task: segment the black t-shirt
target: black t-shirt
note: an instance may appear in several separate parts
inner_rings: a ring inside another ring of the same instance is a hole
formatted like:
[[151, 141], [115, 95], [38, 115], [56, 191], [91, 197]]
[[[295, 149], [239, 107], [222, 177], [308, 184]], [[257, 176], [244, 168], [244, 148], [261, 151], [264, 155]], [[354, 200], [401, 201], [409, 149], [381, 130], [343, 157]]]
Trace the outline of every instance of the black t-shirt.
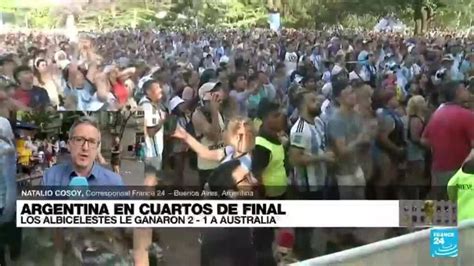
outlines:
[[111, 158], [114, 159], [119, 159], [120, 153], [120, 145], [116, 145], [112, 146], [111, 154]]

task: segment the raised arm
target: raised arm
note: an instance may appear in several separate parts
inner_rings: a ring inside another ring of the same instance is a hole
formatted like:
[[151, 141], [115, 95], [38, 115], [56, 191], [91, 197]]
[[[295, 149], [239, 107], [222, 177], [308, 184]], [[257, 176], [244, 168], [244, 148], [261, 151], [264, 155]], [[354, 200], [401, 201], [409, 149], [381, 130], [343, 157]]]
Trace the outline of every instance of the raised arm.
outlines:
[[178, 126], [177, 127], [175, 132], [172, 136], [176, 138], [180, 139], [187, 143], [192, 150], [196, 152], [198, 156], [204, 159], [214, 161], [218, 161], [222, 160], [225, 154], [224, 153], [222, 149], [215, 150], [211, 150], [207, 147], [199, 142], [184, 129], [182, 127]]

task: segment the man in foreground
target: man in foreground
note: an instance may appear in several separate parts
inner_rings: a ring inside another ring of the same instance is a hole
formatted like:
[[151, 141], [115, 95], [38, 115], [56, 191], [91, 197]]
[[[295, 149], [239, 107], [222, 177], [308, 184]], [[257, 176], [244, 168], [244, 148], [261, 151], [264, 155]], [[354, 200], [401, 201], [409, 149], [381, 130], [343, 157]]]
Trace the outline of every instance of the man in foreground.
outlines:
[[[100, 153], [101, 143], [101, 134], [98, 126], [96, 122], [90, 118], [86, 117], [82, 117], [73, 124], [69, 132], [68, 148], [70, 152], [70, 161], [65, 163], [54, 166], [47, 170], [43, 177], [42, 186], [68, 186], [75, 177], [86, 177], [88, 186], [121, 186], [124, 184], [122, 178], [118, 175], [95, 162]], [[55, 259], [55, 265], [63, 265], [63, 259], [65, 251], [65, 232], [61, 229], [54, 230], [54, 243], [57, 251]]]
[[472, 155], [472, 150], [474, 147], [474, 114], [464, 106], [469, 100], [469, 92], [462, 83], [453, 81], [444, 85], [443, 92], [446, 103], [437, 110], [432, 116], [423, 132], [422, 139], [422, 143], [431, 147], [433, 159], [431, 168], [432, 176], [432, 192], [437, 196], [443, 196], [444, 189], [453, 175], [461, 168], [463, 163], [470, 154]]
[[90, 186], [122, 186], [123, 182], [122, 177], [94, 162], [100, 153], [101, 143], [101, 133], [96, 122], [90, 118], [86, 117], [82, 117], [73, 124], [69, 132], [68, 148], [71, 156], [70, 162], [54, 166], [45, 172], [43, 179], [43, 186], [67, 186], [74, 176], [86, 177]]

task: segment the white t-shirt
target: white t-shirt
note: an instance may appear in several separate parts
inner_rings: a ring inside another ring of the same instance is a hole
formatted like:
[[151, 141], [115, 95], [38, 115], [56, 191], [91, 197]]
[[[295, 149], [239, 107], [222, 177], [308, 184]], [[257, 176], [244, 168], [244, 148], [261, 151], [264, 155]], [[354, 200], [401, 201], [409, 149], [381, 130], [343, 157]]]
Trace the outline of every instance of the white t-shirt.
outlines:
[[[324, 153], [325, 147], [324, 123], [318, 118], [314, 123], [310, 123], [302, 118], [300, 117], [292, 127], [290, 133], [290, 145], [302, 149], [306, 155], [320, 155]], [[325, 184], [327, 173], [326, 163], [320, 162], [301, 167], [295, 167], [296, 181], [298, 188], [303, 191], [320, 191]]]
[[[166, 118], [166, 113], [157, 105], [152, 103], [148, 98], [145, 97], [140, 100], [140, 105], [143, 109], [144, 113], [145, 127], [153, 127], [157, 125]], [[161, 158], [163, 153], [164, 143], [163, 138], [164, 134], [163, 125], [154, 136], [145, 135], [145, 157], [149, 158], [156, 157]]]
[[62, 139], [59, 143], [59, 146], [61, 149], [66, 148], [66, 142], [63, 140]]
[[292, 53], [287, 52], [285, 55], [285, 61], [284, 61], [287, 71], [287, 75], [291, 75], [291, 73], [297, 69], [298, 60], [298, 56], [296, 52], [292, 52]]

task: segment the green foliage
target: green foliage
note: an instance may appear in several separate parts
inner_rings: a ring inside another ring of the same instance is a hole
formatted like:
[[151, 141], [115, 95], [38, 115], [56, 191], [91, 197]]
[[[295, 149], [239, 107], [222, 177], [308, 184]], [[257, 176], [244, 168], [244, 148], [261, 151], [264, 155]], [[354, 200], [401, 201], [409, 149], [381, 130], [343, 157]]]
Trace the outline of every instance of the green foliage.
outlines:
[[153, 22], [155, 13], [153, 11], [141, 8], [120, 8], [116, 10], [114, 15], [108, 10], [94, 10], [88, 11], [78, 18], [77, 24], [78, 28], [95, 29], [103, 30], [113, 28], [122, 28], [129, 27], [134, 28], [143, 26]]
[[[430, 18], [423, 18], [431, 21], [431, 25], [443, 28], [461, 29], [473, 26], [474, 4], [472, 0], [350, 0], [224, 0], [116, 0], [110, 4], [97, 6], [92, 5], [82, 6], [82, 12], [76, 13], [79, 27], [90, 29], [106, 29], [113, 28], [158, 26], [165, 27], [193, 27], [197, 24], [201, 27], [224, 28], [234, 28], [267, 27], [267, 9], [278, 10], [282, 17], [283, 26], [298, 28], [320, 28], [333, 25], [341, 25], [346, 28], [372, 28], [381, 17], [390, 14], [394, 15], [408, 25], [412, 25], [416, 19], [420, 20], [426, 13], [426, 7], [433, 11]], [[69, 10], [63, 7], [58, 13], [58, 8], [47, 7], [36, 3], [42, 1], [26, 0], [1, 0], [0, 11], [17, 14], [17, 21], [24, 21], [31, 27], [48, 28], [60, 26]], [[167, 11], [167, 15], [163, 18], [156, 18], [156, 12]], [[24, 11], [27, 6], [36, 8]]]
[[26, 122], [31, 123], [37, 126], [40, 130], [48, 127], [48, 125], [52, 123], [54, 118], [53, 113], [49, 112], [21, 112], [20, 116], [22, 116], [20, 120]]
[[45, 7], [47, 8], [41, 8], [29, 10], [25, 15], [28, 22], [28, 26], [34, 28], [52, 28], [56, 27], [58, 23], [57, 24], [58, 21], [56, 17], [52, 16], [52, 12], [51, 8]]

